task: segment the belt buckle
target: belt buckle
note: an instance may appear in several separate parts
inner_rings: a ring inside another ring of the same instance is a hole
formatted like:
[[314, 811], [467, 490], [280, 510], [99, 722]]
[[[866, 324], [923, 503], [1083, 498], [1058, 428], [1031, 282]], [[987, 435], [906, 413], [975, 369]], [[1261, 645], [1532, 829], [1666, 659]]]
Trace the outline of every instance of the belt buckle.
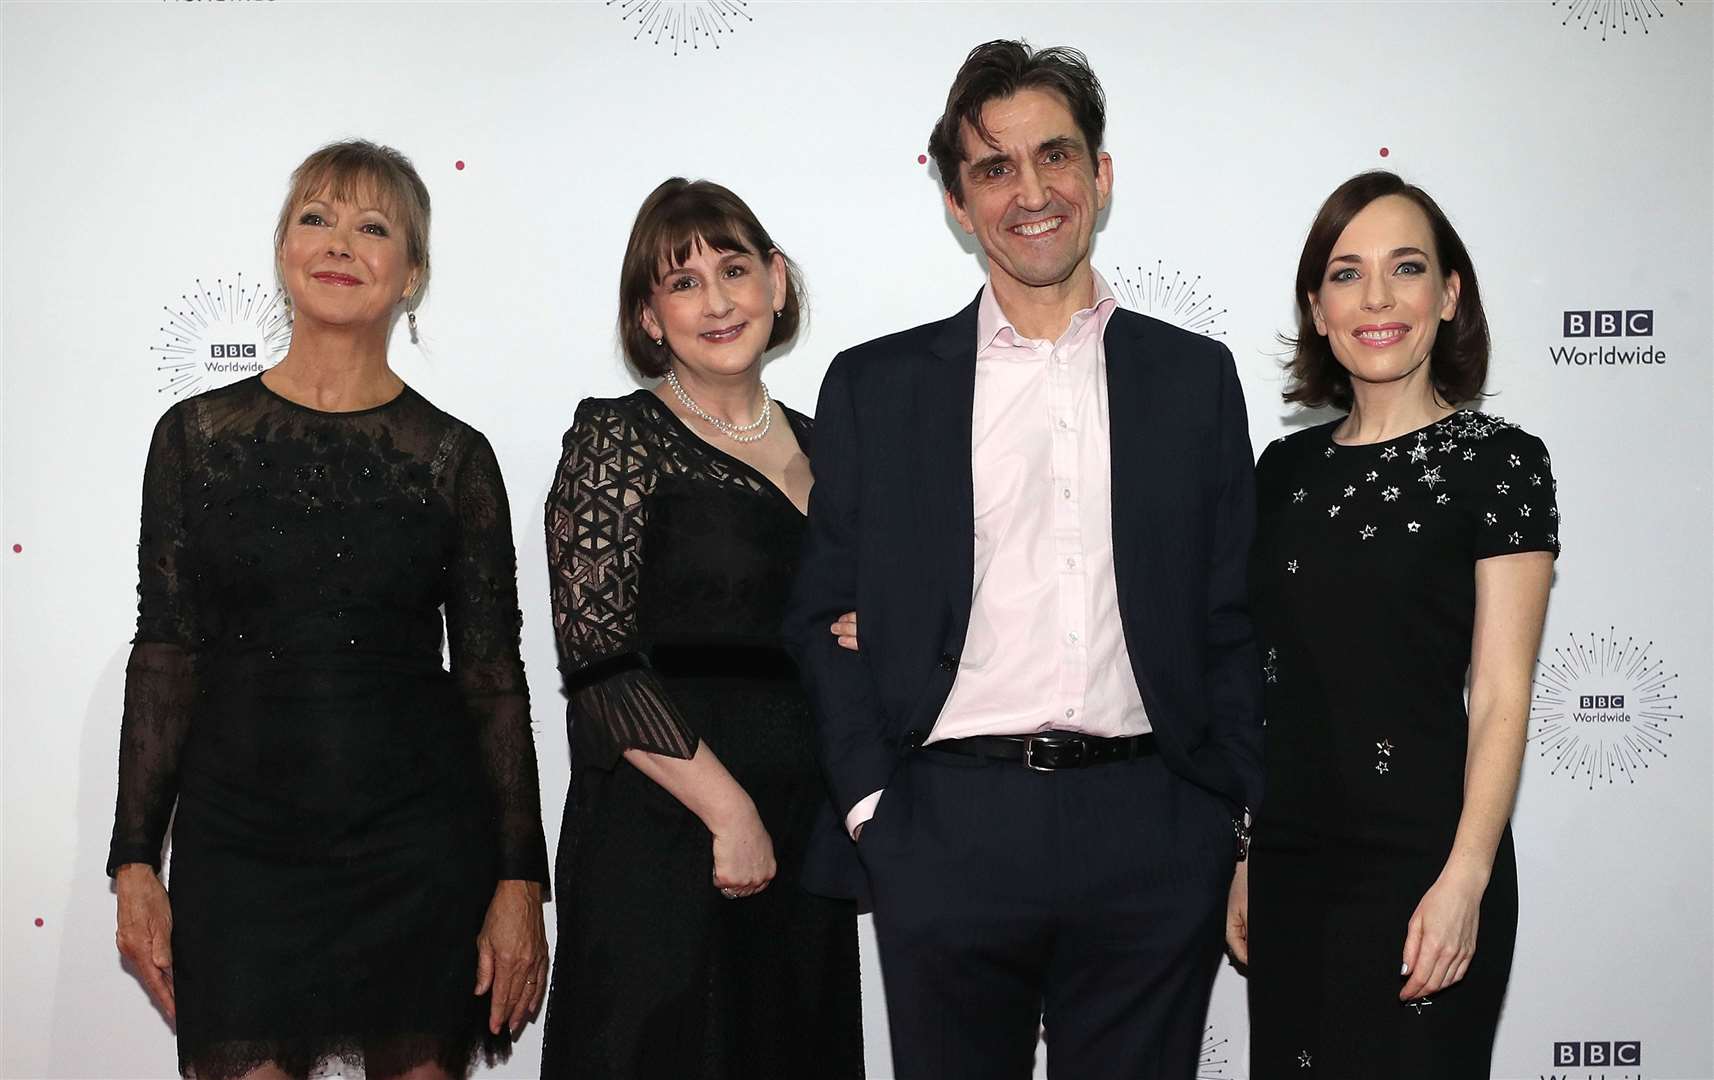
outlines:
[[[1080, 738], [1063, 739], [1050, 736], [1032, 736], [1025, 742], [1023, 764], [1033, 771], [1047, 773], [1068, 767], [1075, 767], [1084, 763], [1088, 752], [1088, 744]], [[1067, 747], [1075, 747], [1077, 752], [1073, 761], [1056, 764], [1037, 763], [1035, 757], [1038, 746], [1056, 750]]]

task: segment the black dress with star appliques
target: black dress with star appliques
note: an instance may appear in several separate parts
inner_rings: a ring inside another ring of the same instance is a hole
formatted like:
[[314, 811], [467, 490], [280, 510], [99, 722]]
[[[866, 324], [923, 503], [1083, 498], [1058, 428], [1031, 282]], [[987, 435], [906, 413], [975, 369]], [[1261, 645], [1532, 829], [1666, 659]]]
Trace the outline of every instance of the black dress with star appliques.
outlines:
[[[796, 571], [805, 520], [789, 498], [756, 470], [696, 436], [650, 390], [620, 398], [585, 400], [579, 407], [544, 509], [554, 622], [565, 683], [572, 770], [556, 866], [558, 937], [543, 1049], [543, 1077], [627, 1080], [858, 1080], [864, 1073], [855, 903], [811, 895], [797, 884], [813, 825], [830, 799], [819, 769], [810, 704], [782, 640], [783, 605]], [[750, 897], [728, 901], [713, 887], [711, 834], [697, 816], [623, 758], [626, 749], [690, 759], [704, 740], [750, 796], [772, 840], [778, 871], [770, 887]], [[789, 423], [803, 452], [811, 454], [811, 420], [776, 403], [776, 421]]]
[[431, 1061], [460, 1077], [475, 1057], [504, 1058], [511, 1040], [488, 1035], [488, 998], [474, 996], [477, 936], [499, 879], [548, 880], [534, 748], [522, 662], [509, 510], [498, 462], [484, 436], [407, 389], [376, 409], [330, 414], [292, 403], [254, 377], [177, 403], [157, 423], [144, 474], [137, 631], [127, 668], [116, 815], [107, 866], [161, 862], [163, 836], [174, 821], [169, 886], [180, 1071], [199, 1080], [228, 1080], [271, 1062], [295, 1077], [338, 1061], [389, 1077]]
[[1499, 418], [1463, 410], [1421, 430], [1376, 445], [1344, 446], [1331, 439], [1338, 420], [1276, 440], [1257, 463], [1258, 529], [1251, 569], [1252, 608], [1263, 658], [1266, 701], [1266, 799], [1256, 818], [1250, 873], [1249, 956], [1253, 1079], [1335, 1077], [1343, 1080], [1487, 1078], [1492, 1042], [1511, 964], [1519, 901], [1510, 828], [1502, 839], [1482, 905], [1475, 954], [1464, 980], [1416, 1004], [1397, 1000], [1408, 921], [1448, 858], [1461, 812], [1468, 728], [1464, 691], [1472, 651], [1476, 560], [1522, 552], [1558, 550], [1558, 513], [1548, 455], [1539, 440]]

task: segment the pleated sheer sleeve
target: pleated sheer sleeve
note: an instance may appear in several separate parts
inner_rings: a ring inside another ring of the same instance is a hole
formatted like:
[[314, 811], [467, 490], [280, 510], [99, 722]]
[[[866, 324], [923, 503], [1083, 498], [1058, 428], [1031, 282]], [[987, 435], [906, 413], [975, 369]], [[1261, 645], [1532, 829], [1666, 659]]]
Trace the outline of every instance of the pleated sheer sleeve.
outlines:
[[592, 399], [581, 402], [572, 428], [565, 434], [562, 457], [546, 503], [545, 524], [553, 615], [560, 667], [568, 698], [568, 720], [575, 748], [589, 764], [610, 769], [626, 749], [637, 749], [686, 760], [694, 755], [699, 739], [680, 714], [638, 647], [636, 611], [649, 499], [660, 471], [659, 450], [647, 443], [635, 422], [615, 402]]
[[168, 412], [156, 425], [145, 465], [138, 553], [139, 570], [137, 627], [126, 669], [115, 818], [107, 864], [108, 875], [127, 863], [145, 863], [160, 870], [162, 847], [177, 797], [181, 753], [189, 730], [195, 689], [194, 660], [198, 638], [195, 581], [188, 549], [183, 489], [189, 460], [181, 407]]
[[448, 637], [452, 671], [477, 731], [478, 753], [495, 820], [500, 878], [549, 883], [544, 835], [542, 830], [537, 764], [520, 643], [521, 614], [517, 602], [515, 551], [511, 535], [509, 508], [502, 477], [490, 443], [479, 434], [471, 433], [469, 445], [458, 466], [453, 494], [459, 547], [451, 564], [447, 608]]

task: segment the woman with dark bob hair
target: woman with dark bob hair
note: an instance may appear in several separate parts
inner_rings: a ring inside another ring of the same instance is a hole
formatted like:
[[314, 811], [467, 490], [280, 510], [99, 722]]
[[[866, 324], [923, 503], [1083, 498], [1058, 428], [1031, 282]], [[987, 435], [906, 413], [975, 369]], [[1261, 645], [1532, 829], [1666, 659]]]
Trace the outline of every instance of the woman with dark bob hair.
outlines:
[[810, 419], [773, 400], [761, 378], [763, 356], [794, 339], [802, 308], [797, 271], [741, 198], [715, 183], [673, 178], [654, 189], [637, 214], [620, 272], [618, 331], [625, 355], [639, 375], [661, 381], [624, 397], [581, 401], [547, 500], [545, 522], [555, 630], [567, 695], [572, 772], [555, 874], [559, 886], [557, 964], [544, 1037], [544, 1076], [682, 1080], [764, 1077], [848, 1078], [862, 1075], [855, 906], [810, 895], [795, 885], [812, 827], [828, 799], [817, 764], [809, 704], [780, 640], [784, 600], [795, 569], [810, 486]]
[[1227, 941], [1249, 972], [1253, 1076], [1458, 1080], [1488, 1076], [1492, 1042], [1511, 965], [1518, 907], [1515, 860], [1509, 823], [1523, 755], [1532, 674], [1559, 543], [1554, 481], [1542, 442], [1506, 420], [1471, 409], [1486, 379], [1489, 338], [1470, 255], [1445, 215], [1427, 193], [1379, 170], [1354, 177], [1332, 192], [1310, 227], [1294, 288], [1299, 314], [1286, 401], [1345, 409], [1343, 417], [1276, 440], [1258, 462], [1258, 528], [1251, 569], [1252, 599], [1266, 691], [1266, 799], [1255, 820], [1252, 852], [1232, 884]]
[[[388, 365], [388, 338], [403, 312], [411, 321], [429, 269], [429, 194], [408, 159], [391, 148], [354, 140], [321, 148], [295, 170], [275, 234], [276, 269], [294, 315], [288, 354], [269, 371], [173, 404], [156, 426], [143, 477], [138, 628], [127, 668], [116, 818], [107, 866], [118, 887], [118, 946], [169, 1020], [177, 1018], [180, 1071], [199, 1080], [300, 1078], [329, 1063], [360, 1065], [372, 1080], [461, 1078], [475, 1057], [499, 1060], [542, 997], [548, 960], [541, 912], [547, 867], [523, 666], [508, 503], [496, 458], [485, 437], [407, 387]], [[158, 876], [168, 819], [174, 820], [170, 899]]]

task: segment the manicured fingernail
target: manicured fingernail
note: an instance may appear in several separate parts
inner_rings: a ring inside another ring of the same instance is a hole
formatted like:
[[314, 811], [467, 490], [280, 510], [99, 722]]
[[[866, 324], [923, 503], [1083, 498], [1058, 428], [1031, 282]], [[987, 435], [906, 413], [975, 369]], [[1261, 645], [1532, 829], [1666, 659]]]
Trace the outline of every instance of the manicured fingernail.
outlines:
[[1401, 976], [1408, 975], [1410, 970], [1408, 963], [1404, 964], [1401, 964]]

